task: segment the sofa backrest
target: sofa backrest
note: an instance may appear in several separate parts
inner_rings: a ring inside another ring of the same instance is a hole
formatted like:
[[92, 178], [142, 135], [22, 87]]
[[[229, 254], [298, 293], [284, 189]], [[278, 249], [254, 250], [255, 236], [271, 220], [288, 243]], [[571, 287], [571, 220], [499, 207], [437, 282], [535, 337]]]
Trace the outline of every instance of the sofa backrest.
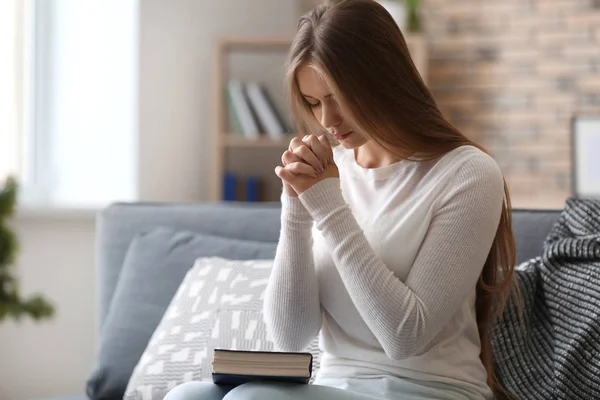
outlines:
[[513, 211], [513, 232], [515, 236], [517, 264], [521, 263], [537, 256], [541, 256], [544, 241], [549, 232], [560, 216], [561, 211], [557, 210], [521, 210], [517, 209]]
[[269, 242], [278, 242], [280, 226], [280, 203], [254, 203], [250, 204], [234, 203], [171, 204], [163, 203], [114, 203], [100, 212], [97, 219], [96, 232], [97, 328], [100, 332], [109, 309], [125, 256], [131, 242], [136, 235], [158, 227], [163, 227], [175, 230], [209, 234], [229, 238]]
[[[248, 239], [257, 241], [278, 242], [280, 226], [280, 203], [229, 203], [175, 204], [153, 203], [117, 203], [109, 206], [99, 214], [97, 222], [97, 240], [96, 249], [97, 281], [98, 329], [101, 329], [110, 305], [126, 253], [130, 243], [136, 234], [161, 226], [173, 229], [214, 235], [238, 239]], [[515, 210], [513, 214], [513, 228], [516, 238], [518, 263], [541, 254], [544, 239], [559, 215], [559, 211]]]

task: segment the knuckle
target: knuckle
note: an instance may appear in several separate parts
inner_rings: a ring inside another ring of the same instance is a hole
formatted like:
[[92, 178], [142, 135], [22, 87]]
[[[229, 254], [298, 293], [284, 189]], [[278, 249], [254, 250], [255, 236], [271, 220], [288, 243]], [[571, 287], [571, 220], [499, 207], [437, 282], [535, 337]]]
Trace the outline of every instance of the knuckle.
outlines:
[[295, 148], [294, 152], [297, 153], [305, 153], [308, 149], [308, 147], [304, 144], [302, 144]]
[[310, 143], [314, 142], [315, 135], [311, 134], [309, 135], [308, 135], [303, 138], [303, 142], [306, 143]]

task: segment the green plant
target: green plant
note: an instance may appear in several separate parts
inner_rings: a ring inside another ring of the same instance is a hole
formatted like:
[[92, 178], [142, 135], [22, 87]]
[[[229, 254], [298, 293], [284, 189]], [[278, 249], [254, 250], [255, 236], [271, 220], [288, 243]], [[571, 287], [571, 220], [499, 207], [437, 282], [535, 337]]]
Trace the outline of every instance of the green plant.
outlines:
[[408, 27], [408, 31], [412, 33], [417, 33], [421, 31], [421, 17], [420, 13], [421, 9], [421, 0], [404, 0], [407, 9]]
[[27, 315], [35, 320], [39, 320], [50, 317], [54, 315], [54, 307], [40, 295], [34, 295], [27, 299], [23, 299], [20, 295], [18, 281], [14, 274], [12, 267], [15, 262], [19, 247], [18, 238], [7, 222], [14, 212], [16, 207], [18, 187], [16, 179], [9, 177], [0, 189], [0, 322], [10, 317], [11, 318], [18, 320]]

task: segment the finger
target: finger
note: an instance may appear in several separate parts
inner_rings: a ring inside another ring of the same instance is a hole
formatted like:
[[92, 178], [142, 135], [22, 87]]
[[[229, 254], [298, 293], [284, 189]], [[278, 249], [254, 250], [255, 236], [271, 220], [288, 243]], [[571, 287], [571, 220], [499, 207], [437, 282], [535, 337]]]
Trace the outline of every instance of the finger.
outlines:
[[[293, 186], [293, 182], [298, 179], [298, 175], [296, 174], [286, 167], [276, 166], [275, 171], [276, 175], [283, 181], [288, 184]], [[305, 164], [303, 164], [310, 168], [313, 168]]]
[[307, 175], [316, 178], [318, 177], [318, 174], [316, 170], [311, 166], [303, 162], [295, 162], [297, 163], [292, 163], [285, 167], [284, 169], [285, 169], [291, 172], [296, 175]]
[[280, 178], [285, 181], [289, 180], [291, 174], [292, 177], [294, 175], [289, 171], [285, 170], [285, 168], [280, 166], [277, 166], [275, 169], [275, 174]]
[[318, 158], [323, 168], [325, 168], [328, 160], [329, 156], [327, 149], [323, 146], [318, 137], [314, 135], [309, 135], [303, 138], [303, 143], [307, 144], [312, 151]]
[[291, 151], [288, 150], [283, 153], [282, 158], [282, 164], [285, 166], [292, 163], [297, 162], [302, 162], [302, 159], [296, 155]]
[[333, 162], [333, 151], [331, 145], [331, 143], [327, 135], [326, 136], [325, 134], [318, 137], [319, 140], [322, 145], [326, 150], [328, 155], [327, 158], [328, 162]]
[[309, 164], [316, 170], [320, 172], [324, 171], [323, 163], [315, 154], [314, 152], [305, 145], [302, 145], [294, 150], [293, 154], [300, 158], [304, 162]]
[[289, 150], [292, 151], [297, 148], [303, 145], [304, 145], [304, 143], [301, 138], [296, 136], [297, 137], [292, 138], [291, 142], [290, 143]]

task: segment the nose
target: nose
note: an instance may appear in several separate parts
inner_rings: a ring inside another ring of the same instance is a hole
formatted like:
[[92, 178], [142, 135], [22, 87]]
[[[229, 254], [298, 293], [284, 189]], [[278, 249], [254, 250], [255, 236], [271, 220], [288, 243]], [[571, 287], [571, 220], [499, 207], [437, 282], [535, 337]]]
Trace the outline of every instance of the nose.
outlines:
[[342, 120], [339, 110], [339, 108], [335, 102], [330, 102], [327, 104], [323, 104], [321, 111], [322, 111], [321, 116], [321, 124], [324, 128], [328, 129], [336, 126], [340, 124]]

